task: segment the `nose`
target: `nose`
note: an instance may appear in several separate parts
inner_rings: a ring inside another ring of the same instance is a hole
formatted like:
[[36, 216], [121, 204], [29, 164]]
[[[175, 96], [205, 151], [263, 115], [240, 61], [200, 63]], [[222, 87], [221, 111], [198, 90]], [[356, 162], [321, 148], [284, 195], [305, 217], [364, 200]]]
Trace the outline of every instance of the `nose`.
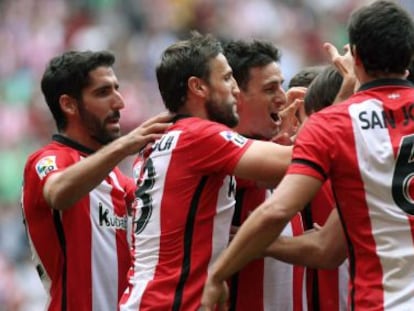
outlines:
[[113, 102], [112, 108], [115, 110], [120, 110], [124, 108], [125, 106], [124, 98], [123, 97], [121, 93], [117, 90], [115, 90], [115, 98]]
[[285, 106], [287, 102], [287, 98], [286, 93], [283, 87], [281, 86], [280, 85], [278, 92], [277, 92], [275, 97], [275, 101], [277, 108], [279, 108]]
[[232, 87], [232, 94], [237, 98], [239, 96], [240, 92], [239, 86], [238, 86], [237, 82], [233, 76], [232, 78], [233, 82]]

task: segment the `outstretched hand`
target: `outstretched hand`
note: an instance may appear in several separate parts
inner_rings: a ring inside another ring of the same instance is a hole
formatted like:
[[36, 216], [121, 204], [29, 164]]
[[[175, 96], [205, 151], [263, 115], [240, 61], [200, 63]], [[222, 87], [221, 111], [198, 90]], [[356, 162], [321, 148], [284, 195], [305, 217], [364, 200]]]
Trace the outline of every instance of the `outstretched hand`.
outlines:
[[324, 44], [324, 48], [328, 55], [332, 63], [337, 69], [342, 76], [343, 80], [341, 87], [334, 101], [334, 104], [342, 101], [346, 99], [354, 93], [359, 87], [359, 82], [354, 72], [353, 58], [349, 44], [344, 46], [344, 54], [342, 55], [340, 54], [335, 46], [328, 42]]
[[272, 141], [282, 145], [292, 145], [296, 134], [303, 121], [306, 119], [306, 115], [304, 109], [303, 99], [305, 95], [306, 91], [306, 87], [293, 87], [288, 90], [286, 94], [287, 100], [287, 104], [285, 108], [278, 113], [281, 121], [281, 126], [277, 135], [271, 139]]
[[344, 46], [344, 50], [345, 54], [341, 55], [336, 47], [332, 44], [328, 42], [327, 42], [325, 43], [324, 43], [323, 47], [327, 53], [332, 63], [338, 70], [343, 77], [345, 76], [353, 73], [353, 58], [351, 52], [351, 50], [349, 44], [348, 44]]
[[208, 311], [225, 311], [229, 310], [227, 302], [229, 297], [229, 291], [226, 282], [224, 281], [220, 283], [214, 282], [212, 278], [208, 277], [204, 287], [201, 303], [202, 303], [203, 310]]

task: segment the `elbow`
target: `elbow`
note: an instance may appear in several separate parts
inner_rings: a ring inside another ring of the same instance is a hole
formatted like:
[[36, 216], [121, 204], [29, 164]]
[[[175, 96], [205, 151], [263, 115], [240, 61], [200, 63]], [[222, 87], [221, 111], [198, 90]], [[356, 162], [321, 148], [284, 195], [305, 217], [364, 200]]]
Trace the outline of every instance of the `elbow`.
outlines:
[[267, 227], [274, 228], [276, 223], [277, 224], [285, 224], [289, 222], [289, 221], [293, 216], [290, 212], [274, 203], [271, 199], [267, 199], [258, 210], [260, 212], [262, 220], [261, 222]]
[[50, 208], [58, 210], [64, 210], [68, 209], [71, 205], [73, 201], [69, 198], [65, 198], [62, 192], [58, 186], [58, 183], [55, 177], [56, 176], [51, 176], [46, 182], [43, 188], [43, 196], [46, 202]]
[[346, 253], [338, 248], [336, 249], [331, 248], [325, 249], [321, 243], [315, 243], [315, 249], [314, 258], [316, 259], [313, 265], [313, 268], [322, 269], [334, 269], [340, 266], [346, 258]]
[[58, 192], [53, 190], [54, 189], [46, 189], [46, 186], [43, 192], [43, 195], [46, 202], [50, 208], [58, 210], [64, 210], [68, 208], [69, 206], [69, 204], [68, 204], [61, 199], [60, 200], [60, 196]]
[[339, 251], [335, 252], [330, 252], [328, 256], [326, 256], [326, 259], [324, 263], [324, 269], [334, 269], [338, 267], [343, 263], [346, 258], [346, 253], [340, 252], [342, 251]]

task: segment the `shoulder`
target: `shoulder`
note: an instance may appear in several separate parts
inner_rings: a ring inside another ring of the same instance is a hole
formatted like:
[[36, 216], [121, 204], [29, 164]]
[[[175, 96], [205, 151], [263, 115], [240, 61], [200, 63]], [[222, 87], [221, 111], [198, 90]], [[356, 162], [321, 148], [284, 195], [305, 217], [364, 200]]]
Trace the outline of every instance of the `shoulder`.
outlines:
[[29, 155], [25, 167], [25, 175], [30, 174], [30, 172], [35, 172], [41, 180], [52, 171], [55, 171], [66, 167], [70, 165], [79, 160], [80, 157], [79, 152], [73, 149], [59, 144], [54, 142], [51, 142]]
[[225, 125], [212, 121], [195, 117], [190, 117], [188, 118], [182, 119], [177, 122], [172, 128], [173, 129], [181, 129], [189, 131], [200, 132], [205, 130], [218, 131], [225, 129], [229, 129]]
[[193, 117], [181, 120], [175, 125], [171, 127], [171, 131], [177, 130], [182, 131], [185, 136], [195, 140], [199, 140], [210, 139], [216, 140], [221, 143], [230, 142], [238, 146], [244, 146], [248, 141], [248, 139], [226, 126], [222, 124], [212, 121]]

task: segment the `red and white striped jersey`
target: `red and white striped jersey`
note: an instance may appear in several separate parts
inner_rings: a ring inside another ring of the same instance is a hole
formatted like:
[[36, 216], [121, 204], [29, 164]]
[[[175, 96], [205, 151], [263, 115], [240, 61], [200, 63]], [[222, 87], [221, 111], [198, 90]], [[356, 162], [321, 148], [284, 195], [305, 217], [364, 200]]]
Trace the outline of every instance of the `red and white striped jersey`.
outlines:
[[[298, 311], [307, 310], [306, 299], [306, 291], [304, 275], [304, 268], [300, 266], [295, 266], [270, 258], [254, 260], [232, 277], [229, 283], [230, 293], [230, 310], [239, 311], [249, 310], [262, 311], [268, 310], [277, 311]], [[267, 190], [262, 188], [258, 188], [255, 183], [237, 178], [236, 206], [233, 221], [233, 226], [240, 226], [247, 218], [251, 212], [270, 196], [272, 190]], [[289, 222], [280, 235], [291, 236], [295, 236], [303, 233], [302, 219], [299, 213]]]
[[103, 182], [69, 209], [64, 211], [52, 210], [47, 204], [43, 196], [43, 187], [49, 176], [64, 169], [88, 156], [92, 152], [84, 147], [60, 135], [54, 135], [54, 141], [34, 153], [28, 158], [24, 172], [24, 181], [22, 195], [22, 205], [27, 232], [37, 270], [49, 297], [47, 310], [88, 311], [112, 311], [117, 309], [119, 300], [127, 285], [127, 273], [130, 263], [130, 254], [127, 239], [127, 206], [132, 204], [136, 187], [132, 180], [121, 173], [116, 167]]
[[414, 90], [408, 81], [388, 79], [375, 81], [362, 86], [358, 92], [341, 104], [329, 107], [311, 116], [309, 120], [298, 136], [294, 149], [293, 162], [287, 173], [305, 174], [323, 180], [330, 178], [347, 239], [350, 269], [349, 310], [411, 310], [414, 306], [414, 233], [414, 189], [413, 185], [414, 157]]
[[232, 131], [223, 125], [194, 117], [188, 117], [177, 121], [162, 138], [152, 146], [152, 151], [142, 167], [142, 173], [137, 192], [137, 204], [134, 208], [132, 250], [133, 264], [129, 274], [129, 287], [121, 300], [120, 310], [176, 310], [191, 311], [200, 308], [202, 291], [209, 267], [228, 243], [231, 221], [233, 215], [236, 189], [235, 178], [231, 176], [239, 160], [252, 142]]
[[[345, 311], [347, 307], [348, 283], [348, 262], [346, 259], [337, 269], [316, 269], [306, 268], [306, 277], [308, 305], [309, 311]], [[336, 205], [333, 195], [330, 181], [327, 180], [310, 203], [302, 210], [304, 226], [305, 230], [312, 230], [315, 223], [323, 226], [330, 214]]]

